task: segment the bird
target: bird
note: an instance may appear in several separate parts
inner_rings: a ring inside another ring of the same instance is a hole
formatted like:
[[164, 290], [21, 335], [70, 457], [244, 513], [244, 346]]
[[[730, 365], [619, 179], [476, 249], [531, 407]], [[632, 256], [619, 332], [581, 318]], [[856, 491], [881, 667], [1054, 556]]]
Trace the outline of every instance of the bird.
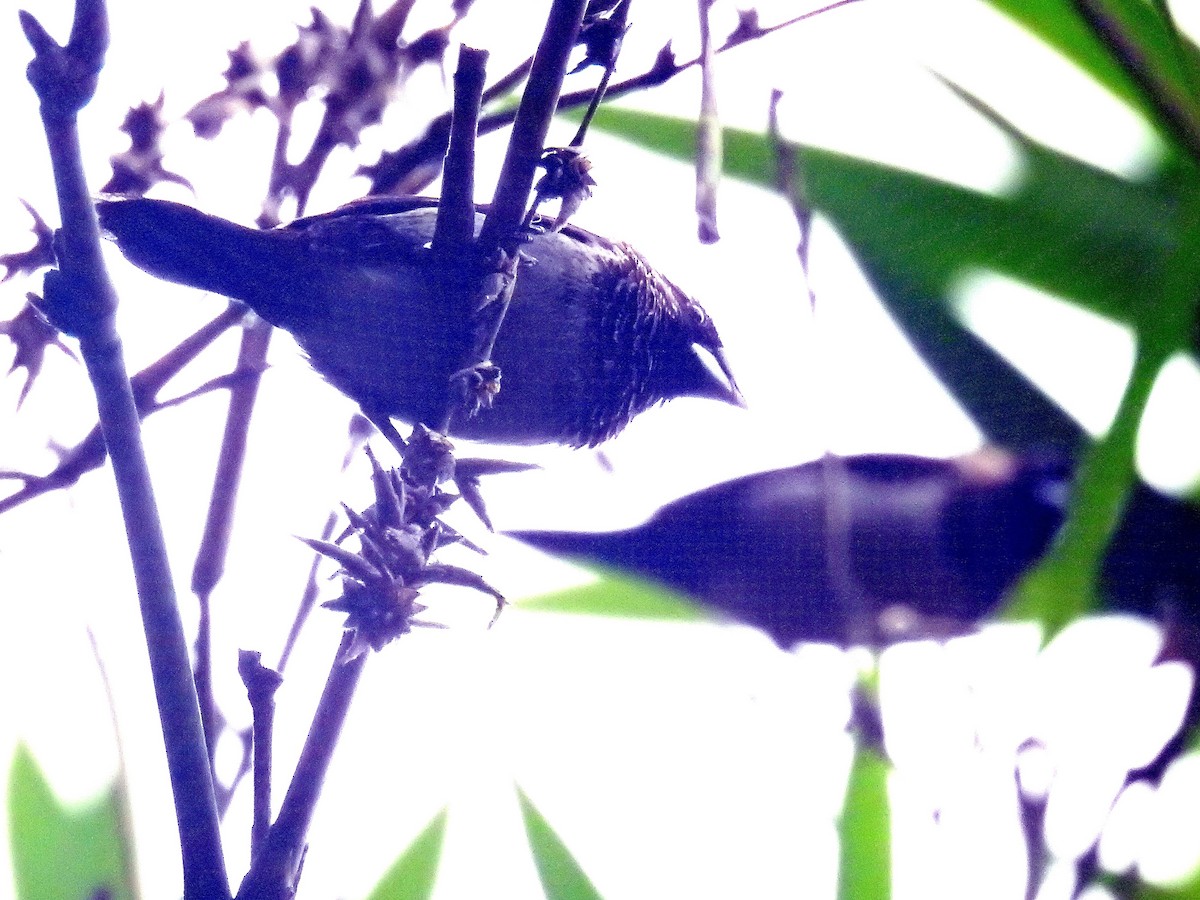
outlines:
[[[438, 210], [436, 198], [373, 198], [267, 230], [246, 227], [178, 203], [153, 199], [103, 200], [96, 205], [101, 226], [131, 263], [155, 276], [238, 300], [268, 322], [291, 333], [318, 372], [378, 423], [381, 416], [442, 430], [454, 396], [450, 380], [473, 348], [472, 313], [438, 287], [444, 282], [429, 250]], [[595, 446], [618, 434], [636, 415], [663, 401], [688, 395], [745, 405], [714, 324], [703, 308], [626, 244], [610, 241], [571, 224], [560, 229], [531, 230], [520, 252], [532, 261], [520, 267], [512, 300], [491, 357], [502, 373], [502, 388], [490, 408], [454, 418], [453, 435], [491, 443]], [[476, 211], [477, 232], [485, 213]]]
[[[1063, 522], [1073, 465], [1058, 453], [1017, 454], [992, 447], [950, 460], [891, 453], [832, 457], [723, 482], [667, 504], [641, 525], [615, 532], [509, 531], [510, 536], [544, 551], [629, 572], [684, 594], [724, 618], [760, 629], [786, 650], [801, 641], [879, 647], [904, 639], [943, 638], [969, 633], [998, 606], [1008, 589], [1047, 550]], [[1099, 583], [1110, 609], [1158, 618], [1195, 618], [1200, 608], [1200, 511], [1143, 485], [1135, 489], [1105, 560]]]

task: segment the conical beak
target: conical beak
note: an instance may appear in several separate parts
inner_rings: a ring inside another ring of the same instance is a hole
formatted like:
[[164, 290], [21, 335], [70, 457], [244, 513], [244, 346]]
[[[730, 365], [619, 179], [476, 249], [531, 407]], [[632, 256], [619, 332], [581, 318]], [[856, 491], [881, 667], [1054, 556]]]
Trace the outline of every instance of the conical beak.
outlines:
[[741, 408], [747, 408], [747, 403], [737, 384], [722, 347], [719, 346], [710, 350], [715, 361], [724, 377], [724, 381], [717, 377], [716, 373], [712, 371], [714, 391], [713, 397]]

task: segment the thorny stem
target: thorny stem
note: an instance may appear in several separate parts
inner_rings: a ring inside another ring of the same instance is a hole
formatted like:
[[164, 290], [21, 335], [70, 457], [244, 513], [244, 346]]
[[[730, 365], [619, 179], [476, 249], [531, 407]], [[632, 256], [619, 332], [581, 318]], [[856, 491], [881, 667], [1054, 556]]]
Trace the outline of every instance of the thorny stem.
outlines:
[[343, 658], [351, 645], [354, 636], [347, 630], [342, 638], [297, 765], [279, 813], [237, 894], [238, 900], [289, 900], [294, 895], [305, 845], [305, 837], [352, 699], [368, 655], [364, 653], [348, 660]]
[[195, 690], [163, 536], [140, 435], [139, 418], [114, 321], [116, 298], [101, 259], [97, 220], [84, 174], [76, 114], [92, 98], [108, 41], [107, 15], [103, 0], [78, 0], [70, 39], [65, 48], [57, 44], [33, 16], [22, 11], [20, 22], [36, 54], [27, 72], [40, 100], [63, 224], [59, 271], [47, 274], [46, 304], [57, 325], [80, 337], [80, 349], [95, 390], [101, 426], [111, 458], [131, 554], [161, 724], [180, 837], [186, 900], [220, 900], [230, 895], [221, 846], [216, 805]]

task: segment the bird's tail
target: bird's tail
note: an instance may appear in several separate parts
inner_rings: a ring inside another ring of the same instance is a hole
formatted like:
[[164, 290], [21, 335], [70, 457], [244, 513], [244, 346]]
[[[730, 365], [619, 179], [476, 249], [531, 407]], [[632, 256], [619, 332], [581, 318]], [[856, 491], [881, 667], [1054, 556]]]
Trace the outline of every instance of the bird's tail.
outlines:
[[286, 311], [274, 309], [280, 302], [280, 285], [295, 279], [304, 265], [304, 255], [288, 235], [245, 227], [177, 203], [148, 199], [98, 202], [97, 209], [101, 228], [113, 237], [124, 255], [135, 265], [157, 277], [242, 300], [268, 319], [278, 319]]

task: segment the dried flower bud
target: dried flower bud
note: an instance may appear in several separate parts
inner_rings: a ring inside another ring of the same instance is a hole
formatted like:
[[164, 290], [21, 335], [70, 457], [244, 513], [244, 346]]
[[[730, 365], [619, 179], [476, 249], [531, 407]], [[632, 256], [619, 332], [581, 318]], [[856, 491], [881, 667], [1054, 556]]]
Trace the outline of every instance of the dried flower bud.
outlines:
[[547, 172], [535, 185], [535, 207], [550, 199], [561, 198], [561, 205], [553, 230], [558, 231], [563, 228], [585, 199], [589, 198], [596, 183], [590, 174], [591, 162], [577, 147], [546, 148], [538, 164]]
[[495, 398], [501, 390], [501, 368], [488, 360], [463, 369], [450, 376], [451, 382], [457, 386], [463, 409], [469, 418], [483, 410], [491, 408]]
[[271, 105], [264, 82], [265, 68], [255, 55], [247, 42], [243, 42], [239, 47], [229, 53], [229, 65], [224, 73], [226, 85], [223, 89], [198, 102], [184, 117], [192, 123], [197, 136], [203, 139], [211, 139], [217, 136], [226, 121], [238, 113]]
[[443, 435], [430, 429], [423, 425], [419, 424], [414, 427], [404, 459], [403, 473], [411, 477], [418, 485], [429, 488], [446, 481], [454, 476], [453, 443]]
[[591, 66], [598, 66], [606, 69], [615, 66], [624, 36], [629, 27], [626, 21], [628, 3], [624, 0], [598, 3], [594, 1], [588, 5], [576, 42], [585, 46], [585, 58], [572, 70], [572, 74]]
[[35, 243], [29, 250], [0, 255], [0, 265], [4, 266], [6, 272], [0, 282], [8, 280], [18, 274], [31, 274], [39, 269], [52, 266], [57, 262], [53, 245], [53, 232], [31, 204], [23, 200], [21, 202], [34, 220], [33, 229]]
[[127, 197], [140, 197], [156, 184], [163, 182], [179, 184], [191, 189], [191, 184], [183, 177], [167, 170], [162, 165], [163, 153], [160, 147], [161, 136], [166, 126], [162, 116], [165, 95], [161, 93], [154, 103], [143, 103], [130, 109], [120, 127], [130, 138], [130, 148], [110, 158], [113, 175], [101, 189], [102, 193]]
[[311, 539], [302, 539], [310, 548], [340, 563], [344, 594], [323, 606], [346, 614], [345, 628], [353, 633], [347, 660], [369, 649], [377, 650], [414, 627], [441, 627], [414, 617], [427, 608], [417, 601], [421, 586], [437, 583], [468, 587], [488, 594], [497, 600], [497, 615], [505, 599], [476, 573], [462, 567], [430, 562], [432, 554], [443, 545], [461, 541], [461, 536], [437, 517], [458, 497], [441, 490], [436, 484], [454, 474], [452, 447], [443, 435], [421, 428], [410, 437], [401, 470], [384, 470], [368, 449], [376, 501], [362, 513], [346, 508], [350, 527], [344, 537], [357, 536], [360, 550], [356, 553], [337, 544]]
[[18, 398], [17, 408], [22, 405], [42, 367], [47, 347], [54, 346], [73, 359], [77, 359], [73, 351], [62, 342], [58, 332], [49, 322], [37, 306], [38, 297], [30, 293], [27, 297], [28, 302], [14, 318], [0, 323], [0, 333], [8, 336], [15, 346], [15, 353], [9, 371], [10, 375], [19, 368], [25, 368], [26, 378]]

